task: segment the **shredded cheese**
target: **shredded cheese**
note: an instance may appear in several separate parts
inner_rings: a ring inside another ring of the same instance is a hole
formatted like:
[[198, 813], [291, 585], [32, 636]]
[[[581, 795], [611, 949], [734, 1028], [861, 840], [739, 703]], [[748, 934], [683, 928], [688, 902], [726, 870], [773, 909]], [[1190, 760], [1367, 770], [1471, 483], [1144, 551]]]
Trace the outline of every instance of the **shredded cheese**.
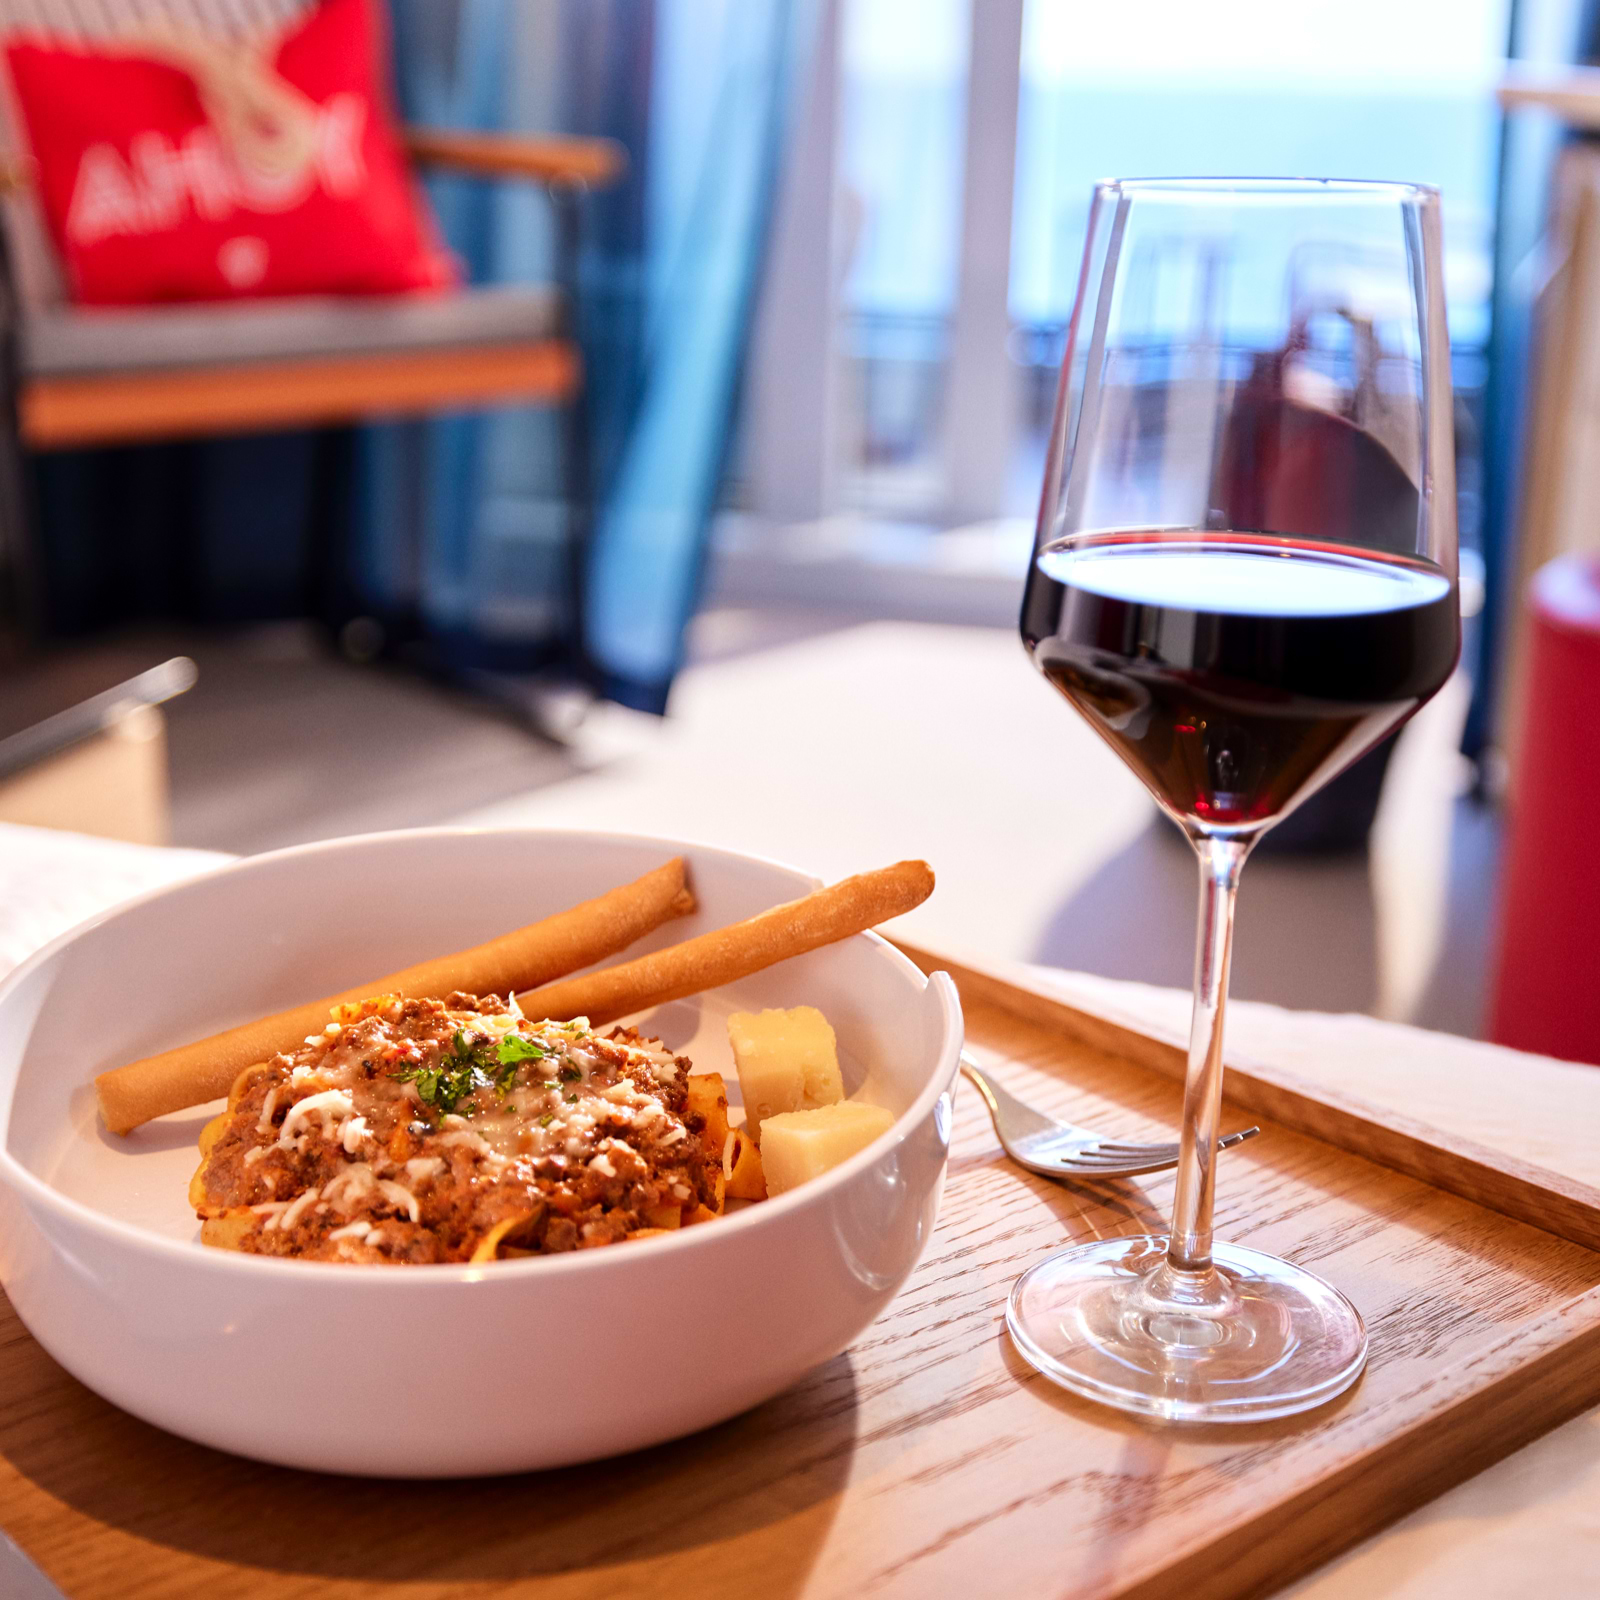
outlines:
[[273, 1086], [265, 1096], [261, 1113], [257, 1123], [257, 1132], [264, 1134], [271, 1131], [273, 1114], [275, 1110], [279, 1093], [278, 1086]]
[[398, 1182], [386, 1179], [378, 1179], [377, 1187], [386, 1199], [395, 1206], [406, 1211], [411, 1222], [419, 1222], [420, 1214], [418, 1202], [415, 1195]]
[[275, 1229], [287, 1230], [295, 1226], [304, 1214], [321, 1195], [321, 1186], [313, 1186], [287, 1204], [284, 1210], [270, 1218], [264, 1226], [264, 1231], [271, 1231]]
[[346, 1213], [377, 1191], [377, 1179], [369, 1163], [355, 1162], [348, 1165], [325, 1185], [325, 1197], [338, 1209]]
[[302, 1136], [313, 1117], [320, 1119], [323, 1137], [333, 1139], [343, 1122], [354, 1115], [354, 1105], [350, 1091], [342, 1089], [329, 1089], [308, 1096], [296, 1102], [290, 1109], [279, 1132], [277, 1143], [282, 1147], [290, 1149], [303, 1149]]

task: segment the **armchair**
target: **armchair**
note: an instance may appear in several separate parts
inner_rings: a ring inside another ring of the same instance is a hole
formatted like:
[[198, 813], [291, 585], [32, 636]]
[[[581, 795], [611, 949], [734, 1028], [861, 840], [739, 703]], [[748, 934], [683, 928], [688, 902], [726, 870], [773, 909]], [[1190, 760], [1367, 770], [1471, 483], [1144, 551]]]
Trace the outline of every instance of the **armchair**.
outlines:
[[[446, 292], [365, 297], [305, 296], [142, 306], [72, 305], [32, 190], [32, 162], [12, 128], [0, 136], [0, 613], [7, 645], [27, 639], [37, 594], [24, 488], [27, 456], [51, 451], [335, 425], [513, 404], [560, 408], [572, 443], [571, 461], [582, 463], [582, 364], [573, 329], [580, 195], [616, 181], [627, 167], [623, 147], [608, 139], [458, 131], [422, 126], [404, 130], [407, 152], [419, 167], [540, 184], [553, 205], [556, 248], [551, 282], [465, 285]], [[115, 0], [88, 11], [76, 0], [45, 0], [21, 10], [2, 0], [0, 24], [42, 20], [92, 37], [160, 5], [160, 0]], [[226, 32], [241, 22], [233, 0], [203, 0], [185, 7], [186, 21]], [[306, 0], [272, 0], [287, 20]]]
[[561, 405], [571, 401], [581, 381], [581, 361], [569, 330], [570, 265], [577, 241], [576, 199], [584, 190], [614, 182], [626, 165], [621, 147], [607, 140], [408, 129], [407, 146], [417, 163], [487, 177], [527, 179], [547, 188], [559, 218], [563, 280], [554, 285], [468, 286], [444, 294], [362, 298], [310, 297], [128, 308], [70, 306], [52, 289], [57, 278], [42, 232], [18, 204], [27, 185], [26, 162], [13, 157], [6, 168], [6, 243], [13, 257], [16, 329], [14, 390], [20, 443], [31, 451], [347, 422], [509, 402]]

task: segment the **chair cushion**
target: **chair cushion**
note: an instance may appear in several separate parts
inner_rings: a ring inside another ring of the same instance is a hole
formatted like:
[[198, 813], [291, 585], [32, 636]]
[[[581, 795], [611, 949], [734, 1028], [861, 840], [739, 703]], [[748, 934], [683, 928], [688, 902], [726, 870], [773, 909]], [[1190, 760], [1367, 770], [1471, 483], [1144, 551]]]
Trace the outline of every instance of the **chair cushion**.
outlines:
[[496, 285], [466, 288], [435, 295], [406, 295], [374, 298], [294, 297], [251, 302], [198, 304], [144, 308], [43, 306], [33, 309], [20, 327], [22, 371], [34, 377], [187, 367], [209, 367], [302, 356], [343, 355], [424, 349], [459, 344], [492, 344], [554, 336], [560, 332], [562, 296], [548, 285]]
[[425, 201], [410, 174], [382, 69], [386, 20], [380, 0], [324, 0], [288, 30], [230, 47], [174, 14], [165, 27], [137, 26], [102, 43], [26, 28], [6, 36], [3, 52], [32, 153], [39, 195], [71, 296], [77, 303], [134, 305], [316, 293], [379, 294], [452, 285], [460, 274], [438, 239]]

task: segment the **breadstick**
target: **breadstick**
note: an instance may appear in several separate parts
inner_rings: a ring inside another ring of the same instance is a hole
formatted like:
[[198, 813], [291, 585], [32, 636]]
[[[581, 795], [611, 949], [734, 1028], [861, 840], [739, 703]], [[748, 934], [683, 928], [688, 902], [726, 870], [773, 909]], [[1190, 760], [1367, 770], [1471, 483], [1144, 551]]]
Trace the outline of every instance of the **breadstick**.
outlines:
[[550, 984], [517, 997], [529, 1017], [565, 1020], [584, 1015], [596, 1026], [628, 1014], [729, 983], [781, 961], [850, 936], [917, 907], [933, 892], [934, 874], [924, 861], [905, 861], [887, 868], [856, 876], [750, 918], [622, 964]]
[[94, 1080], [101, 1112], [108, 1129], [120, 1135], [157, 1116], [208, 1101], [226, 1093], [242, 1069], [300, 1047], [307, 1036], [326, 1027], [333, 1006], [385, 993], [441, 997], [458, 990], [480, 995], [503, 994], [574, 971], [621, 950], [666, 921], [695, 909], [682, 858], [676, 858], [629, 884], [482, 945], [404, 969], [270, 1017], [102, 1073]]

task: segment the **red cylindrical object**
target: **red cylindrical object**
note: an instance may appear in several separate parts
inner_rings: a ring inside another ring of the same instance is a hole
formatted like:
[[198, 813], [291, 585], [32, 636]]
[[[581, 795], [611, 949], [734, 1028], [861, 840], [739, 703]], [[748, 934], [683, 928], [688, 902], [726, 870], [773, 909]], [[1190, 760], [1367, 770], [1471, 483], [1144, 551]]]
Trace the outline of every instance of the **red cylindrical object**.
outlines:
[[1524, 683], [1523, 732], [1512, 781], [1502, 885], [1502, 903], [1489, 1032], [1494, 1042], [1563, 1058], [1600, 1064], [1600, 563], [1563, 557], [1540, 569], [1529, 588], [1528, 669]]

